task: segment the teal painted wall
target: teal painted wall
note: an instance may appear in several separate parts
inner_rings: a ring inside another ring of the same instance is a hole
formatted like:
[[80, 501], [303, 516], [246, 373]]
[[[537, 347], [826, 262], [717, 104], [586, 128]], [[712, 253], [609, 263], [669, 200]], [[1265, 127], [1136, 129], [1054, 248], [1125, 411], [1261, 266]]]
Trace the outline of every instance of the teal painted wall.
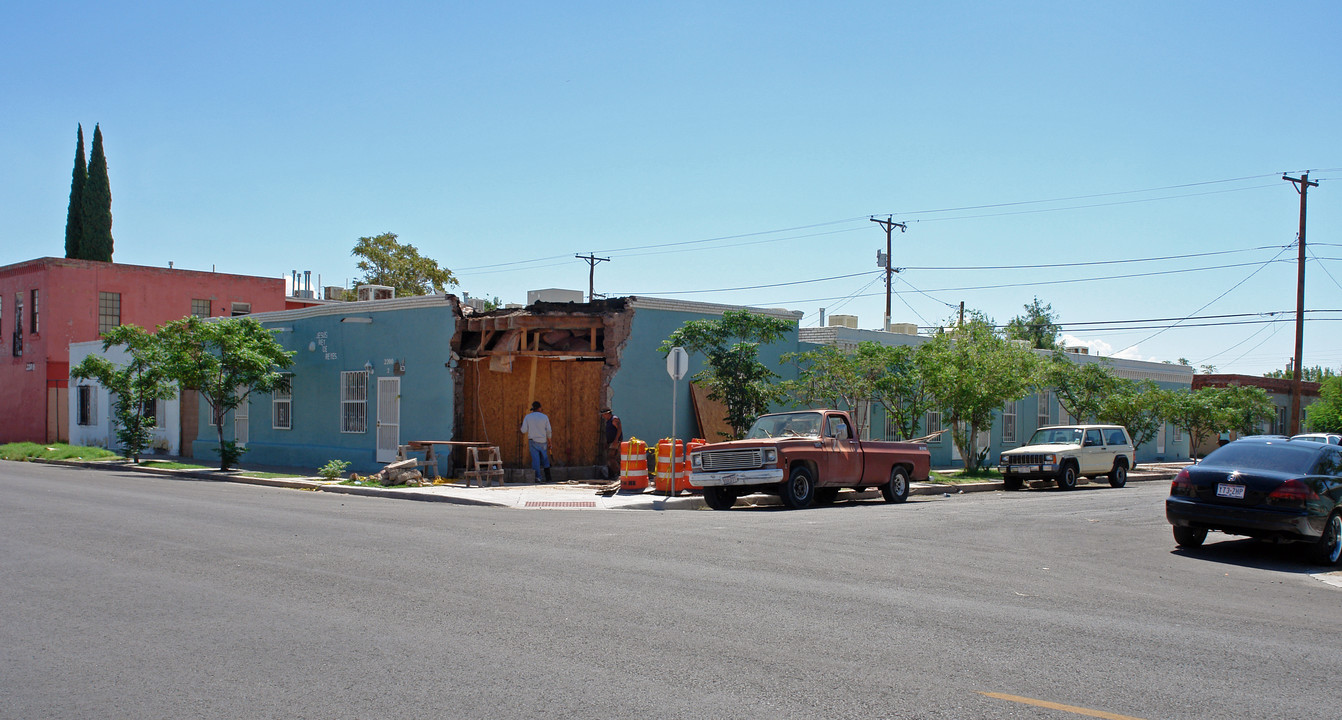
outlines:
[[[393, 361], [404, 361], [405, 371], [400, 377], [400, 443], [426, 439], [447, 440], [453, 437], [453, 379], [449, 366], [455, 321], [451, 306], [445, 303], [423, 307], [354, 312], [290, 320], [270, 314], [258, 317], [267, 328], [280, 329], [275, 338], [288, 350], [295, 351], [292, 382], [292, 429], [273, 429], [273, 398], [269, 393], [251, 397], [249, 408], [249, 442], [241, 463], [315, 469], [334, 459], [350, 461], [347, 472], [374, 473], [383, 466], [376, 461], [378, 378], [393, 377]], [[366, 430], [360, 433], [341, 433], [341, 371], [362, 371], [368, 362], [375, 368], [368, 381]], [[217, 460], [217, 439], [209, 421], [208, 405], [201, 403], [200, 434], [192, 450], [195, 458]], [[233, 439], [232, 415], [225, 424], [225, 439]], [[340, 322], [346, 317], [370, 318], [372, 323]]]
[[[689, 392], [689, 378], [705, 368], [703, 355], [690, 353], [690, 368], [685, 378], [674, 383], [666, 371], [666, 358], [658, 349], [668, 336], [689, 320], [716, 319], [721, 315], [633, 307], [630, 333], [620, 356], [620, 366], [610, 383], [613, 412], [621, 418], [625, 438], [636, 437], [650, 444], [671, 435], [672, 399], [674, 386], [676, 435], [682, 439], [699, 436], [700, 431], [695, 420]], [[780, 365], [781, 355], [800, 349], [795, 325], [780, 342], [760, 347], [759, 357], [762, 362], [785, 378], [795, 378], [795, 371]]]

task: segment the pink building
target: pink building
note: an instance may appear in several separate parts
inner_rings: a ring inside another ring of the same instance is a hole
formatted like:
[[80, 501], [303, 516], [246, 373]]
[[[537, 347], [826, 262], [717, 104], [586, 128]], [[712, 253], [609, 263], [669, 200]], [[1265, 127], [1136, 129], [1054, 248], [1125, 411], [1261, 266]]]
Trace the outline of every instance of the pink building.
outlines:
[[287, 309], [284, 279], [46, 257], [0, 267], [0, 409], [0, 444], [19, 441], [60, 442], [69, 438], [68, 397], [69, 343], [99, 339], [101, 333], [117, 325], [132, 324], [149, 329], [193, 314], [203, 317], [239, 315]]

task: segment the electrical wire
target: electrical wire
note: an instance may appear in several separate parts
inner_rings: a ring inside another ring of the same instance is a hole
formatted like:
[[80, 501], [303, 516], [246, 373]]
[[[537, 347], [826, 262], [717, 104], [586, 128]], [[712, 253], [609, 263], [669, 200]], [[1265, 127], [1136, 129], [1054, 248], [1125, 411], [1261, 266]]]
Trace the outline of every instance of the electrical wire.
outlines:
[[[1231, 292], [1239, 287], [1274, 262], [1290, 246], [1286, 246], [1272, 258], [1265, 262], [1238, 283], [1227, 289], [1215, 298], [1193, 312], [1190, 316], [1195, 315], [1221, 299]], [[1121, 353], [1158, 336], [1181, 323], [1176, 323], [1170, 328], [1166, 328], [1159, 331], [1146, 338], [1119, 350], [1116, 354]]]

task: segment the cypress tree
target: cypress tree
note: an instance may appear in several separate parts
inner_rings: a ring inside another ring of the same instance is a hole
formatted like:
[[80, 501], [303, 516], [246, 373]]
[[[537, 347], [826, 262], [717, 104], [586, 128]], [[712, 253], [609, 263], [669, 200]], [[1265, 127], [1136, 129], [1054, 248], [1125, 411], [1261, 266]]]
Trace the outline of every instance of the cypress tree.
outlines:
[[80, 243], [80, 255], [83, 259], [112, 262], [113, 246], [110, 183], [108, 177], [100, 127], [96, 124], [88, 166], [88, 179], [82, 193], [82, 215], [83, 237]]
[[84, 151], [84, 140], [82, 132], [82, 123], [78, 127], [78, 138], [67, 217], [65, 245], [65, 258], [80, 258], [80, 244], [83, 235], [82, 216], [82, 197], [87, 178], [87, 169]]

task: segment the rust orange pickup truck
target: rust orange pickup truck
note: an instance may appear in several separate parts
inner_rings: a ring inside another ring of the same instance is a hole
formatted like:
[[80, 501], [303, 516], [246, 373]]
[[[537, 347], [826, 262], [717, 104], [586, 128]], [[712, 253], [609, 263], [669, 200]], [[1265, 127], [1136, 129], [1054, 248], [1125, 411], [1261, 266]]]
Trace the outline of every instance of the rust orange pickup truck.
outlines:
[[865, 489], [878, 486], [887, 502], [898, 503], [907, 500], [910, 480], [927, 481], [931, 459], [925, 443], [858, 440], [848, 413], [836, 410], [807, 410], [764, 415], [757, 419], [744, 439], [702, 446], [690, 453], [692, 484], [703, 488], [706, 503], [715, 510], [727, 510], [743, 495], [760, 492], [777, 494], [788, 508], [801, 509], [815, 504], [832, 502], [841, 488]]

